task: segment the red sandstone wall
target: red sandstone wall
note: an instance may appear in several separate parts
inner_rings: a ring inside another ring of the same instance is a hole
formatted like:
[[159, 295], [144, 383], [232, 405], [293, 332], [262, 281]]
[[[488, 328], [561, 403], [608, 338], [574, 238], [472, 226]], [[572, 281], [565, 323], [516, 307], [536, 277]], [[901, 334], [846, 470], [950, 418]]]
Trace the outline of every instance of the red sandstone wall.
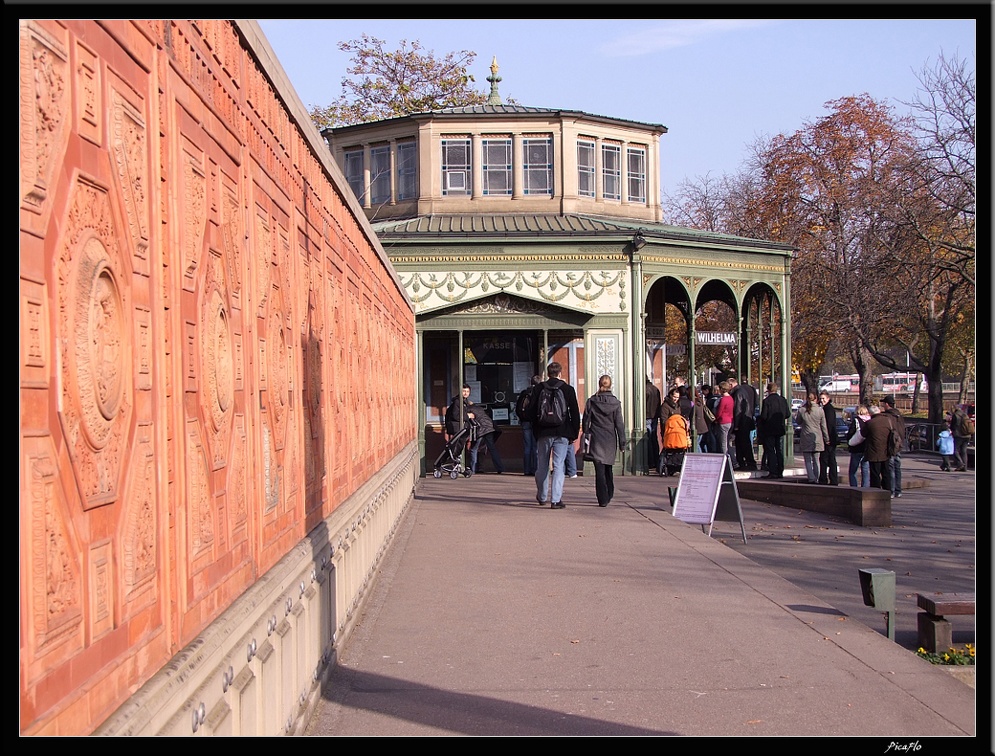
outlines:
[[20, 32], [19, 248], [20, 402], [20, 731], [24, 734], [81, 734], [93, 729], [389, 458], [415, 438], [413, 316], [409, 303], [337, 185], [328, 175], [231, 22], [22, 21]]

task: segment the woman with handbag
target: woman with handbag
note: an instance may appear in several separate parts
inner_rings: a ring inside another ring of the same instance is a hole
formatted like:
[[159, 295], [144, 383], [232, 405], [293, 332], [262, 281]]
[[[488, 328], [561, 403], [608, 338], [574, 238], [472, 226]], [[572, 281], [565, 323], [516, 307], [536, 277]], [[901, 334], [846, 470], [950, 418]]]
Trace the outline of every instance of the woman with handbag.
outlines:
[[612, 393], [612, 378], [604, 374], [599, 380], [599, 391], [588, 399], [583, 416], [583, 424], [585, 459], [594, 462], [596, 491], [599, 506], [606, 507], [613, 497], [614, 492], [613, 475], [613, 468], [616, 458], [616, 449], [619, 453], [625, 449], [625, 434], [621, 403]]
[[864, 426], [870, 419], [870, 414], [867, 406], [861, 405], [856, 408], [846, 435], [850, 455], [848, 475], [850, 487], [858, 487], [858, 471], [860, 479], [860, 487], [870, 487], [870, 464], [866, 458], [865, 449], [866, 440], [864, 435]]

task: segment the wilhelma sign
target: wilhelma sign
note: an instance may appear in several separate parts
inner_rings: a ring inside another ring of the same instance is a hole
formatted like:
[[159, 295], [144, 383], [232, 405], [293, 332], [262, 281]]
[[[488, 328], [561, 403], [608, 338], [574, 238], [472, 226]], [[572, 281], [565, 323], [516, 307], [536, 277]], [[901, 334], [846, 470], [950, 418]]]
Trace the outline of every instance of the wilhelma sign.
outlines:
[[737, 341], [736, 333], [726, 332], [707, 332], [697, 331], [695, 334], [696, 340], [696, 344], [700, 346], [725, 345], [735, 345]]

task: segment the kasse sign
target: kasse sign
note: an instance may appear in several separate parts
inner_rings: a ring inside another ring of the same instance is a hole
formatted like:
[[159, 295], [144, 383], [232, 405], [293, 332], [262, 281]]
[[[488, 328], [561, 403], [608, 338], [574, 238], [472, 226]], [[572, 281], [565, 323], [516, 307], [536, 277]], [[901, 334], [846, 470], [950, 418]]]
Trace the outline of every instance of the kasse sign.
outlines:
[[726, 332], [708, 332], [696, 331], [696, 345], [735, 345], [737, 341], [736, 333]]

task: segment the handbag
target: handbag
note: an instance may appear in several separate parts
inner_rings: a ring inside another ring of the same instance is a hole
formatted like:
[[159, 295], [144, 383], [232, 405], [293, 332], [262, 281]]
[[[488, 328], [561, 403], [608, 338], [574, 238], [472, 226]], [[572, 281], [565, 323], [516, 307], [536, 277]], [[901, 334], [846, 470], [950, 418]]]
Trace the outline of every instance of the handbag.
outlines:
[[860, 423], [857, 423], [857, 427], [855, 432], [848, 441], [848, 445], [852, 447], [857, 446], [865, 441], [861, 431], [861, 427]]
[[590, 449], [592, 438], [589, 430], [584, 436], [582, 444], [583, 450], [583, 461], [595, 461]]

